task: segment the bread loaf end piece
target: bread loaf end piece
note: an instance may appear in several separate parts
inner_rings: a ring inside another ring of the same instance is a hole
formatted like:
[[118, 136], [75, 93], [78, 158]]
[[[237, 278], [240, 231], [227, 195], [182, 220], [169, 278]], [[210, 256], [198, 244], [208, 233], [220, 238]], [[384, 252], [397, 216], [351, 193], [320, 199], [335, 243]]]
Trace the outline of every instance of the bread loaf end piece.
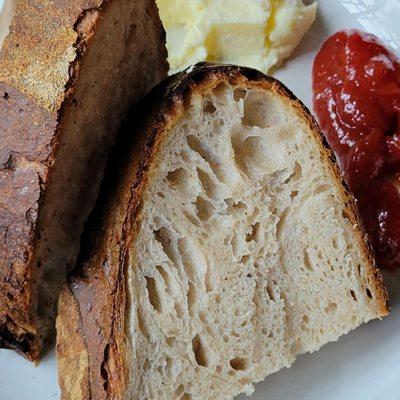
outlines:
[[38, 360], [42, 345], [54, 334], [54, 320], [58, 294], [67, 272], [74, 266], [83, 225], [94, 203], [109, 151], [129, 105], [135, 102], [166, 75], [167, 69], [164, 34], [154, 1], [150, 0], [131, 1], [125, 0], [56, 1], [48, 3], [33, 1], [18, 1], [10, 28], [10, 33], [4, 42], [0, 61], [0, 235], [3, 239], [0, 244], [0, 346], [15, 349], [31, 360]]

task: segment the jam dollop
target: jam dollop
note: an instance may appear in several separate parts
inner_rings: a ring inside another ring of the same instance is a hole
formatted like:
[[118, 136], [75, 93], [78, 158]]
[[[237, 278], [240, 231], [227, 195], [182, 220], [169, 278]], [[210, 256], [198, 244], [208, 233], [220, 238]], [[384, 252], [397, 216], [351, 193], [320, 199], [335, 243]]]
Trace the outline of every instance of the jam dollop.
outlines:
[[313, 71], [313, 103], [316, 114], [326, 138], [334, 152], [349, 187], [355, 197], [363, 221], [372, 243], [379, 266], [389, 268], [400, 267], [400, 66], [399, 59], [374, 36], [356, 30], [337, 32], [325, 42], [314, 60]]

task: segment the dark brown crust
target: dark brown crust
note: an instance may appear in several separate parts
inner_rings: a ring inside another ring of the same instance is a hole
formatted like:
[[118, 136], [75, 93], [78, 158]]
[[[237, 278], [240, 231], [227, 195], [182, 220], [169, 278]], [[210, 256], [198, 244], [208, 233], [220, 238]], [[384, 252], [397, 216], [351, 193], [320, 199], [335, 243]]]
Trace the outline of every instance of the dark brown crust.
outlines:
[[37, 329], [33, 326], [32, 309], [32, 269], [26, 267], [29, 263], [38, 213], [38, 204], [41, 194], [41, 185], [45, 169], [41, 163], [48, 157], [51, 149], [49, 145], [56, 127], [56, 123], [51, 113], [36, 105], [27, 97], [8, 85], [0, 83], [0, 141], [1, 145], [0, 154], [0, 234], [2, 238], [0, 245], [0, 346], [17, 348], [22, 352], [28, 352]]
[[[0, 241], [0, 346], [16, 350], [31, 360], [37, 361], [42, 347], [41, 324], [36, 314], [38, 273], [40, 266], [32, 265], [39, 238], [38, 222], [45, 194], [51, 180], [51, 172], [59, 145], [62, 141], [61, 135], [63, 118], [74, 105], [73, 98], [80, 69], [86, 51], [90, 46], [93, 35], [105, 9], [113, 0], [57, 0], [45, 3], [40, 0], [20, 0], [17, 5], [10, 29], [10, 35], [5, 39], [0, 59]], [[155, 21], [159, 20], [154, 4], [150, 11]], [[164, 39], [164, 31], [159, 23], [160, 44]]]
[[[44, 193], [48, 184], [49, 173], [59, 142], [58, 128], [78, 78], [80, 64], [96, 26], [103, 1], [93, 0], [55, 1], [44, 10], [40, 0], [28, 1], [18, 1], [10, 29], [10, 35], [5, 39], [0, 60], [1, 74], [0, 93], [1, 97], [0, 124], [1, 145], [0, 154], [0, 236], [4, 238], [0, 252], [0, 347], [12, 348], [34, 361], [38, 360], [42, 344], [40, 323], [36, 315], [36, 293], [38, 266], [31, 265], [38, 233], [37, 224]], [[40, 85], [53, 84], [54, 91], [50, 90], [45, 98], [38, 96]], [[97, 18], [89, 18], [90, 23], [82, 27], [79, 22], [89, 9], [92, 14], [95, 10]], [[69, 48], [73, 49], [74, 58], [69, 61], [63, 59], [63, 53]], [[65, 72], [60, 66], [61, 60], [64, 64]]]
[[[160, 145], [172, 126], [183, 114], [188, 96], [204, 93], [222, 82], [227, 82], [244, 87], [259, 87], [271, 90], [285, 98], [310, 126], [327, 159], [334, 161], [334, 157], [324, 141], [320, 130], [315, 120], [304, 105], [278, 81], [252, 69], [199, 63], [191, 73], [181, 73], [169, 78], [155, 88], [132, 114], [125, 127], [126, 134], [122, 136], [119, 149], [114, 150], [114, 163], [108, 168], [108, 176], [103, 183], [102, 194], [89, 224], [78, 269], [70, 281], [70, 295], [76, 299], [80, 312], [79, 324], [89, 358], [89, 376], [86, 395], [75, 399], [93, 400], [125, 398], [127, 389], [128, 359], [124, 333], [125, 315], [125, 294], [124, 269], [129, 243], [133, 238], [135, 230], [135, 220], [140, 204], [141, 194], [147, 184], [149, 167], [156, 156]], [[351, 196], [346, 189], [342, 188], [343, 198], [347, 206], [348, 220], [358, 226], [358, 238], [365, 257], [375, 295], [377, 317], [388, 314], [387, 297], [380, 273], [373, 267], [373, 259]], [[57, 325], [61, 327], [65, 324], [62, 316], [69, 302], [62, 299], [59, 304], [60, 316]], [[58, 333], [58, 346], [69, 343], [70, 338]], [[339, 186], [342, 179], [336, 166], [331, 164]], [[137, 116], [145, 115], [138, 124]], [[58, 357], [62, 359], [63, 355], [58, 352]], [[131, 153], [127, 154], [127, 147]], [[123, 159], [123, 163], [116, 161]]]

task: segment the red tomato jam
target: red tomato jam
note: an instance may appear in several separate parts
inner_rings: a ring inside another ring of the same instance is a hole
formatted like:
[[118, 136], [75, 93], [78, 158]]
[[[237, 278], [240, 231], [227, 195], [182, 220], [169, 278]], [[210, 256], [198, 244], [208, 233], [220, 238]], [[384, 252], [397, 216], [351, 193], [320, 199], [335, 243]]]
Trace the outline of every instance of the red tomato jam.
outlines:
[[372, 242], [379, 266], [389, 268], [400, 267], [400, 82], [400, 66], [399, 59], [381, 44], [375, 36], [352, 30], [337, 32], [325, 42], [315, 59], [313, 69], [313, 78], [314, 108], [322, 129], [338, 160], [339, 165], [349, 186], [356, 199], [366, 229]]

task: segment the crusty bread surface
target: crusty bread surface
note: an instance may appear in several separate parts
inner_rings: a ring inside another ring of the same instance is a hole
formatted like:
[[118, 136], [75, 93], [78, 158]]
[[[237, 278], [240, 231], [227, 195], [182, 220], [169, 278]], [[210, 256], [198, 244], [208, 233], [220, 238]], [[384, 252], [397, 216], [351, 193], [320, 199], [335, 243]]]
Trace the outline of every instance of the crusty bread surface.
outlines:
[[[387, 295], [352, 200], [342, 183], [331, 152], [324, 146], [319, 128], [307, 109], [279, 82], [256, 71], [238, 67], [201, 64], [191, 72], [171, 77], [152, 92], [125, 127], [125, 138], [104, 181], [101, 199], [92, 217], [77, 271], [64, 289], [59, 304], [57, 351], [62, 399], [202, 399], [230, 399], [241, 393], [252, 393], [254, 383], [292, 363], [299, 354], [314, 351], [367, 321], [387, 315]], [[79, 353], [84, 360], [76, 369], [68, 368]]]
[[68, 270], [73, 267], [79, 247], [79, 240], [83, 225], [94, 203], [109, 151], [129, 104], [134, 103], [166, 75], [167, 69], [164, 34], [154, 0], [114, 0], [32, 1], [20, 0], [16, 4], [9, 34], [4, 41], [0, 62], [0, 235], [4, 239], [0, 240], [0, 346], [15, 349], [32, 360], [37, 360], [44, 342], [54, 333], [54, 320], [58, 295]]

